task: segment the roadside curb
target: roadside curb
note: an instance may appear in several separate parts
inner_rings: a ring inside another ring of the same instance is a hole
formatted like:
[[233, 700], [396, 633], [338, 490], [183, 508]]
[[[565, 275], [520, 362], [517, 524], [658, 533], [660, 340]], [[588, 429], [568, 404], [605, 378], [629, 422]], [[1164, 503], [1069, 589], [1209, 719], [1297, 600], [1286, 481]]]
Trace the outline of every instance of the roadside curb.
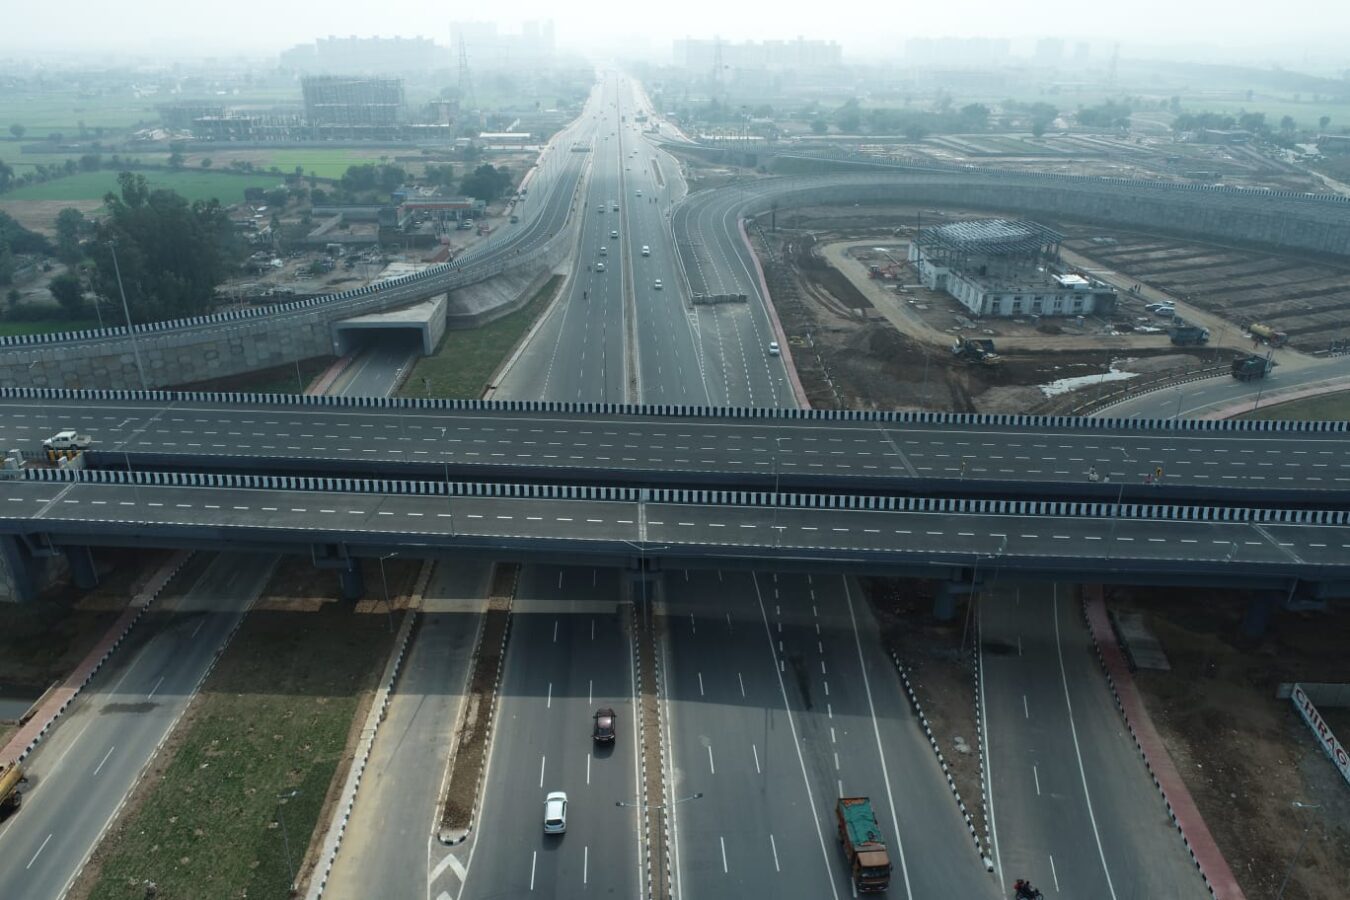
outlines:
[[401, 625], [374, 700], [367, 714], [357, 751], [342, 790], [334, 817], [330, 820], [322, 841], [320, 858], [312, 872], [322, 872], [317, 878], [312, 878], [305, 894], [307, 900], [319, 900], [326, 888], [347, 827], [351, 818], [362, 778], [375, 742], [376, 733], [386, 714], [395, 682], [400, 674], [415, 624], [419, 617], [422, 598], [435, 563], [429, 560], [423, 563], [414, 588], [409, 609]]
[[1221, 851], [1218, 847], [1173, 762], [1145, 707], [1111, 627], [1100, 585], [1084, 585], [1082, 601], [1082, 612], [1091, 636], [1093, 648], [1115, 702], [1137, 751], [1165, 804], [1169, 818], [1179, 834], [1210, 895], [1218, 900], [1245, 900], [1245, 896]]
[[[485, 747], [475, 784], [473, 806], [470, 813], [468, 824], [461, 830], [438, 829], [436, 838], [443, 846], [454, 846], [464, 842], [474, 831], [482, 800], [484, 779], [490, 762], [493, 734], [497, 722], [496, 715], [500, 699], [500, 689], [513, 617], [512, 610], [519, 583], [520, 570], [517, 565], [510, 592], [506, 597], [505, 619], [492, 686], [490, 706], [482, 739]], [[453, 773], [460, 744], [457, 739], [452, 746], [446, 770]], [[493, 598], [489, 596], [488, 605], [484, 613], [483, 628], [487, 627], [487, 617], [491, 614], [490, 603]], [[438, 801], [439, 815], [443, 815], [447, 797], [443, 796]], [[447, 795], [454, 781], [452, 776], [445, 779], [445, 789]], [[482, 652], [481, 642], [475, 649], [474, 658], [475, 664]], [[467, 715], [468, 704], [463, 702], [460, 709]], [[474, 666], [470, 666], [470, 676], [472, 682]], [[456, 732], [461, 730], [457, 725]]]
[[795, 399], [800, 407], [810, 409], [811, 405], [798, 375], [793, 358], [790, 345], [771, 298], [762, 266], [746, 231], [744, 218], [738, 217], [738, 229], [753, 263], [762, 293], [765, 309], [778, 340], [781, 355]]
[[[964, 820], [975, 849], [987, 871], [993, 872], [993, 865], [985, 851], [971, 815], [952, 776], [948, 765], [923, 710], [919, 699], [913, 688], [903, 663], [897, 653], [892, 649], [887, 650], [898, 672], [906, 695], [941, 768], [949, 789]], [[982, 783], [984, 768], [981, 760], [980, 770]]]
[[121, 616], [113, 623], [100, 641], [49, 696], [41, 711], [31, 717], [0, 752], [0, 761], [22, 762], [35, 750], [55, 723], [124, 641], [158, 595], [193, 555], [193, 551], [178, 551], [146, 580], [136, 593]]
[[[1343, 393], [1350, 389], [1350, 378], [1342, 377], [1314, 385], [1307, 385], [1297, 388], [1292, 388], [1282, 393], [1277, 390], [1263, 394], [1267, 404], [1266, 409], [1296, 400], [1338, 393]], [[1235, 404], [1210, 412], [1205, 413], [1199, 418], [1210, 419], [1223, 419], [1260, 411], [1250, 403], [1244, 402]]]
[[989, 811], [989, 798], [992, 791], [986, 763], [986, 737], [984, 729], [982, 682], [982, 663], [980, 625], [980, 617], [976, 614], [972, 623], [971, 672], [972, 670], [977, 759], [980, 785], [980, 806], [983, 819], [983, 846], [980, 851], [987, 872], [995, 872], [991, 818]]
[[349, 354], [339, 358], [333, 363], [311, 383], [307, 385], [302, 393], [316, 395], [326, 394], [336, 380], [352, 362], [355, 357]]

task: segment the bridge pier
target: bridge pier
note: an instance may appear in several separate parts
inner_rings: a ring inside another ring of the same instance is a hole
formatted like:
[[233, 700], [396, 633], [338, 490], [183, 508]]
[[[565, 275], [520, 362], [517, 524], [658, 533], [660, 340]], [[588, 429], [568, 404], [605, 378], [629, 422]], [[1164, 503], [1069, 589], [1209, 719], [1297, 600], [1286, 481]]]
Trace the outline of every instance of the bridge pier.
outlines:
[[71, 546], [63, 549], [72, 574], [72, 580], [75, 586], [82, 590], [92, 590], [98, 586], [99, 580], [91, 549], [85, 546]]
[[365, 593], [364, 579], [360, 561], [353, 558], [348, 558], [343, 566], [338, 569], [340, 589], [342, 600], [356, 601], [362, 598]]
[[34, 600], [45, 581], [46, 559], [34, 556], [24, 542], [16, 535], [0, 536], [0, 601], [24, 603]]
[[950, 621], [956, 617], [958, 597], [962, 594], [969, 594], [971, 588], [964, 583], [950, 582], [938, 582], [933, 601], [932, 616], [939, 621]]
[[664, 572], [652, 567], [650, 560], [644, 560], [640, 567], [632, 570], [625, 571], [621, 580], [621, 600], [634, 605], [636, 617], [650, 623], [655, 605], [664, 601]]
[[1264, 635], [1268, 627], [1271, 616], [1278, 607], [1283, 599], [1283, 594], [1277, 592], [1264, 591], [1256, 593], [1249, 603], [1241, 627], [1241, 632], [1244, 637], [1251, 638], [1258, 638]]

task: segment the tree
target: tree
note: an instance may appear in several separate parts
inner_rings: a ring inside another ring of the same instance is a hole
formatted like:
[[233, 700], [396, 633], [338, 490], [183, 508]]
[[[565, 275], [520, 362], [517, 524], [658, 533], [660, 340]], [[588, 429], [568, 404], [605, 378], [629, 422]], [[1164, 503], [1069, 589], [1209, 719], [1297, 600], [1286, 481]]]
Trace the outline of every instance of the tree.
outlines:
[[200, 167], [204, 169], [209, 169], [212, 165], [214, 161], [210, 158], [202, 158], [199, 163]]
[[959, 113], [963, 126], [978, 130], [982, 130], [987, 127], [991, 112], [987, 106], [981, 103], [971, 103], [961, 108]]
[[1327, 115], [1324, 115], [1319, 118], [1319, 128], [1323, 131], [1327, 129], [1331, 121], [1331, 117]]
[[488, 163], [476, 168], [473, 173], [465, 177], [461, 184], [461, 190], [465, 195], [491, 203], [512, 185], [512, 178], [506, 169], [498, 169]]
[[829, 127], [827, 121], [822, 117], [818, 116], [810, 121], [810, 127], [812, 132], [818, 135], [823, 135], [827, 133]]
[[855, 98], [850, 98], [835, 112], [835, 123], [840, 130], [847, 134], [857, 133], [861, 125], [862, 120], [859, 101]]
[[12, 285], [17, 265], [13, 254], [8, 246], [0, 246], [0, 285]]
[[171, 151], [167, 163], [170, 169], [181, 169], [184, 165], [184, 160], [183, 145], [180, 143], [174, 143], [170, 145]]
[[102, 163], [102, 158], [100, 154], [93, 153], [83, 154], [79, 159], [79, 168], [84, 171], [90, 172], [100, 170]]
[[269, 207], [276, 208], [284, 208], [289, 198], [289, 194], [286, 190], [278, 188], [266, 191], [263, 196], [263, 200]]
[[8, 302], [12, 308], [17, 306], [21, 298], [21, 295], [17, 288], [11, 288], [7, 294], [7, 298]]
[[154, 321], [209, 312], [214, 302], [214, 290], [240, 255], [239, 240], [223, 206], [217, 200], [188, 202], [184, 197], [169, 189], [152, 189], [143, 175], [123, 171], [118, 177], [120, 194], [109, 193], [104, 199], [109, 212], [99, 223], [90, 249], [95, 264], [94, 291], [100, 297], [118, 297], [118, 286], [109, 242], [116, 244], [117, 260], [134, 322]]
[[1291, 133], [1297, 130], [1297, 124], [1293, 117], [1289, 115], [1282, 116], [1280, 123], [1280, 130], [1285, 133]]
[[53, 297], [66, 312], [70, 318], [77, 318], [84, 306], [84, 290], [79, 278], [75, 275], [68, 273], [64, 273], [53, 278], [48, 286]]
[[86, 227], [86, 220], [79, 210], [72, 208], [65, 208], [59, 211], [55, 221], [57, 252], [58, 257], [68, 265], [72, 266], [78, 263], [82, 255], [80, 241]]
[[9, 130], [10, 132], [16, 140], [21, 140], [26, 132], [26, 127], [18, 123], [15, 123], [10, 126]]
[[12, 185], [14, 174], [12, 167], [0, 160], [0, 192], [7, 191]]
[[447, 188], [454, 187], [454, 167], [449, 164], [437, 164], [429, 163], [425, 166], [423, 178], [429, 184]]

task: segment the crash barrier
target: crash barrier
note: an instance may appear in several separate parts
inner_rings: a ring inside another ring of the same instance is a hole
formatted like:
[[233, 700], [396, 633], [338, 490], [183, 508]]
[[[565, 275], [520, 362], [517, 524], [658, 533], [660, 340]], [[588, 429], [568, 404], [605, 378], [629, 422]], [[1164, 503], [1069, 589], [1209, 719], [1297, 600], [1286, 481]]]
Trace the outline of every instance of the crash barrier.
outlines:
[[984, 427], [1097, 431], [1117, 431], [1308, 433], [1345, 433], [1350, 431], [1350, 420], [1220, 420], [1020, 414], [790, 408], [529, 400], [492, 400], [433, 398], [273, 394], [239, 392], [114, 389], [83, 390], [62, 388], [0, 387], [0, 399], [149, 402], [154, 403], [208, 403], [289, 407], [320, 406], [325, 407], [440, 412], [471, 412], [489, 414], [535, 414], [717, 420], [759, 420], [967, 427]]
[[691, 297], [691, 303], [698, 305], [709, 305], [727, 303], [742, 303], [747, 302], [748, 298], [746, 294], [742, 293], [730, 294], [716, 294], [694, 293]]
[[[130, 335], [147, 336], [209, 326], [218, 326], [238, 321], [302, 312], [312, 309], [348, 304], [368, 306], [416, 287], [430, 288], [432, 283], [436, 292], [467, 286], [536, 259], [553, 249], [553, 231], [542, 244], [525, 251], [503, 256], [506, 252], [532, 238], [548, 226], [536, 217], [525, 231], [509, 231], [481, 244], [457, 259], [413, 273], [351, 290], [294, 301], [158, 322], [75, 331], [24, 335], [0, 336], [0, 346], [31, 347], [122, 338]], [[562, 196], [570, 196], [580, 175], [578, 171], [574, 177], [556, 182], [559, 188], [566, 186]], [[397, 297], [401, 302], [411, 298]]]
[[311, 492], [647, 503], [694, 506], [769, 507], [919, 513], [1177, 521], [1198, 521], [1339, 526], [1350, 524], [1350, 510], [1282, 509], [1243, 507], [1190, 506], [1161, 503], [1128, 503], [896, 496], [613, 486], [393, 480], [304, 476], [110, 470], [25, 469], [23, 480], [37, 482]]

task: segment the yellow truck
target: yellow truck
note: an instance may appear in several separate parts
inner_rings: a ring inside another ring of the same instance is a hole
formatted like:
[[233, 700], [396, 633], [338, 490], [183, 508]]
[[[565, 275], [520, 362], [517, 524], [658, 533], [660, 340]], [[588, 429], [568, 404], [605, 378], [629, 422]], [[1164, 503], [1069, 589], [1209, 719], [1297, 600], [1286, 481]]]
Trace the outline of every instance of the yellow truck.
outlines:
[[14, 811], [20, 807], [22, 800], [22, 795], [19, 789], [20, 785], [26, 781], [23, 772], [22, 766], [16, 762], [10, 763], [0, 763], [0, 815]]

